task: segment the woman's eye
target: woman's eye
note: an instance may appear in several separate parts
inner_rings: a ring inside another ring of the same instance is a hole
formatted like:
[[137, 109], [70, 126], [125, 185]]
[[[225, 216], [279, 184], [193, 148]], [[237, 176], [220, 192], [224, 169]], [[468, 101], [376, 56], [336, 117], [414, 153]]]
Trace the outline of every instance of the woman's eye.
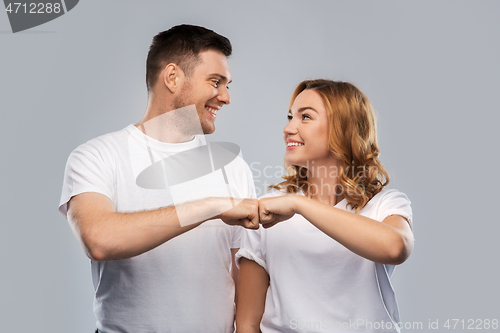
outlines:
[[306, 114], [302, 114], [302, 118], [303, 120], [307, 119], [311, 119], [309, 115]]
[[293, 116], [289, 114], [287, 116], [288, 121], [292, 120], [293, 118]]

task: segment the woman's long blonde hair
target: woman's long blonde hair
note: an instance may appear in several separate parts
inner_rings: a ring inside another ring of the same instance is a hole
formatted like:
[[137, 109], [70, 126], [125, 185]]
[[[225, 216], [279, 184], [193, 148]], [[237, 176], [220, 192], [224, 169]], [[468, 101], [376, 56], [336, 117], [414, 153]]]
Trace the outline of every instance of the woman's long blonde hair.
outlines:
[[[389, 175], [382, 165], [378, 158], [380, 153], [377, 142], [376, 133], [376, 121], [373, 106], [366, 96], [353, 84], [321, 79], [316, 80], [307, 80], [300, 83], [294, 91], [290, 104], [290, 109], [295, 99], [303, 90], [310, 89], [316, 91], [321, 97], [327, 111], [329, 126], [329, 147], [334, 156], [338, 159], [338, 171], [339, 183], [349, 206], [359, 212], [373, 196], [380, 192], [389, 182]], [[296, 193], [301, 189], [306, 195], [310, 194], [310, 183], [307, 178], [308, 168], [285, 164], [288, 174], [284, 177], [284, 181], [276, 185], [271, 185], [268, 189], [275, 189], [290, 193]]]

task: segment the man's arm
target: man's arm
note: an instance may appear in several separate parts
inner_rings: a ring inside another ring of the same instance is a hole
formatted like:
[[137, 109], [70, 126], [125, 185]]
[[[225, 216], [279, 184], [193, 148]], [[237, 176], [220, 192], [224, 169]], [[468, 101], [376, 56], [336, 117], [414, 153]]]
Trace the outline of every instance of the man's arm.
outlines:
[[[68, 220], [90, 259], [98, 261], [125, 259], [144, 253], [183, 233], [196, 227], [205, 221], [218, 218], [231, 225], [241, 225], [247, 228], [258, 229], [258, 201], [254, 199], [244, 199], [234, 207], [228, 206], [229, 200], [225, 198], [209, 198], [180, 205], [166, 207], [155, 210], [130, 213], [119, 213], [114, 210], [113, 204], [107, 196], [93, 192], [87, 192], [72, 197], [68, 203]], [[194, 223], [182, 227], [177, 216], [187, 217]]]

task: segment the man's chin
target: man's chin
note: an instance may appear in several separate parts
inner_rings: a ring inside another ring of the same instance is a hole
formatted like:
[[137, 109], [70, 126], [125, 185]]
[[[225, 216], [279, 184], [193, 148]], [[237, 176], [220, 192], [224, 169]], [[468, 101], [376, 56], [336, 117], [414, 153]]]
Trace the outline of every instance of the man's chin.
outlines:
[[215, 125], [213, 120], [201, 119], [200, 120], [201, 130], [204, 132], [202, 133], [206, 135], [214, 133], [215, 129]]
[[214, 133], [215, 129], [215, 126], [208, 128], [204, 127], [202, 128], [203, 130], [203, 134], [207, 135], [210, 134]]

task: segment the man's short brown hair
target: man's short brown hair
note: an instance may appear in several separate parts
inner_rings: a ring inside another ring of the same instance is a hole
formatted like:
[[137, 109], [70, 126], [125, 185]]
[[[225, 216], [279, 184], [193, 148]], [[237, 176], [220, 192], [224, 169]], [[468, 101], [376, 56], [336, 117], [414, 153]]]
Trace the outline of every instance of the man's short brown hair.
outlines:
[[152, 90], [158, 78], [159, 73], [170, 63], [177, 64], [188, 78], [192, 75], [195, 67], [200, 62], [199, 53], [208, 50], [214, 50], [219, 51], [228, 57], [232, 54], [232, 47], [230, 41], [225, 37], [203, 27], [190, 25], [178, 25], [166, 31], [161, 32], [154, 37], [148, 54], [146, 65], [146, 81], [148, 92]]

